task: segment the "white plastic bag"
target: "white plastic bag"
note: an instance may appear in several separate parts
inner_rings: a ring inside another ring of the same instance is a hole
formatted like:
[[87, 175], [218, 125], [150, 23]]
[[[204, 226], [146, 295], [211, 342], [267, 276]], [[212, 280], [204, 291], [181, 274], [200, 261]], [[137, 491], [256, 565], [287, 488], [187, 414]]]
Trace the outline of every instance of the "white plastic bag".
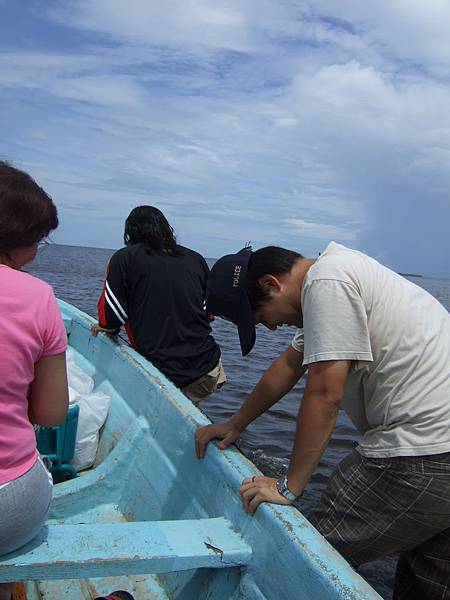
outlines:
[[74, 456], [72, 463], [73, 467], [78, 471], [91, 467], [94, 463], [97, 451], [99, 436], [99, 431], [106, 419], [108, 413], [110, 402], [109, 396], [101, 392], [78, 396], [77, 403], [80, 409], [78, 423]]
[[72, 348], [68, 348], [67, 357], [67, 367], [69, 387], [69, 405], [79, 404], [79, 414], [74, 455], [72, 462], [73, 467], [78, 471], [91, 467], [95, 460], [99, 438], [99, 431], [106, 419], [108, 413], [110, 402], [109, 396], [101, 392], [92, 393], [94, 386], [94, 380], [75, 363], [75, 353]]
[[78, 403], [77, 401], [79, 397], [79, 393], [72, 387], [69, 384], [68, 388], [69, 396], [69, 406], [72, 406]]
[[75, 355], [73, 350], [70, 347], [67, 352], [67, 366], [69, 389], [72, 388], [76, 393], [86, 395], [92, 393], [94, 385], [93, 379], [78, 366], [75, 361]]

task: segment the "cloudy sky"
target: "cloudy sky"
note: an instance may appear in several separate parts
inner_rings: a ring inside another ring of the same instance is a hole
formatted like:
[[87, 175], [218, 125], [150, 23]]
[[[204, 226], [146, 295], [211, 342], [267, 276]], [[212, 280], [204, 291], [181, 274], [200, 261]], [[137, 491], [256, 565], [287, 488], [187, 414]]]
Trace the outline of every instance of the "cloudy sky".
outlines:
[[270, 244], [284, 245], [313, 258], [332, 239], [369, 253], [396, 270], [450, 278], [449, 237], [450, 205], [450, 3], [446, 0], [379, 0], [369, 3], [358, 0], [125, 0], [0, 0], [0, 156], [29, 171], [53, 197], [60, 211], [61, 225], [53, 237], [59, 243], [116, 248], [120, 246], [124, 219], [133, 206], [146, 203], [159, 206], [175, 228], [179, 241], [213, 258], [235, 250], [250, 239], [255, 248]]

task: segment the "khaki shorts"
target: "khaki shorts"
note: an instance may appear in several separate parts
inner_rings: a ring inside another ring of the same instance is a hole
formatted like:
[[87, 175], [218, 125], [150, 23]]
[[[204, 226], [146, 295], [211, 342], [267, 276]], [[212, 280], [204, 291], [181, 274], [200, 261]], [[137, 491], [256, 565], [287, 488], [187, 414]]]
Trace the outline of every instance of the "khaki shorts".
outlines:
[[219, 360], [218, 364], [209, 372], [181, 390], [192, 402], [196, 404], [203, 400], [223, 386], [227, 380], [223, 366], [220, 360]]

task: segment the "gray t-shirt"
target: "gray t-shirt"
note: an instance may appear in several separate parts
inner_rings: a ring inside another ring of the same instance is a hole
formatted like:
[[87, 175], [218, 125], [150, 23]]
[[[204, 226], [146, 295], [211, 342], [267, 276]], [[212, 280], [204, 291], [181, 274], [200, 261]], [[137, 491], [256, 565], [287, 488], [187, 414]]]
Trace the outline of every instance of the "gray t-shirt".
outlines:
[[362, 436], [358, 449], [364, 456], [372, 457], [409, 456], [450, 452], [450, 316], [447, 310], [427, 292], [364, 254], [331, 242], [306, 275], [302, 291], [302, 303], [304, 328], [297, 332], [292, 342], [293, 348], [304, 354], [304, 365], [327, 360], [351, 360], [352, 364], [345, 388], [343, 406]]

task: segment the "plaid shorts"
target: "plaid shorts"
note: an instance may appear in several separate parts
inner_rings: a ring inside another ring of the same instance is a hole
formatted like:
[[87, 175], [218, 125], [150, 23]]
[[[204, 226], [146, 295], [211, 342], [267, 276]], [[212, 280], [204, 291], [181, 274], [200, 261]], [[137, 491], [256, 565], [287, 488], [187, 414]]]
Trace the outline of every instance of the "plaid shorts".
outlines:
[[450, 454], [416, 457], [366, 458], [354, 450], [337, 467], [322, 498], [321, 505], [310, 520], [323, 536], [354, 566], [360, 565], [392, 554], [400, 554], [395, 579], [394, 600], [450, 600]]

